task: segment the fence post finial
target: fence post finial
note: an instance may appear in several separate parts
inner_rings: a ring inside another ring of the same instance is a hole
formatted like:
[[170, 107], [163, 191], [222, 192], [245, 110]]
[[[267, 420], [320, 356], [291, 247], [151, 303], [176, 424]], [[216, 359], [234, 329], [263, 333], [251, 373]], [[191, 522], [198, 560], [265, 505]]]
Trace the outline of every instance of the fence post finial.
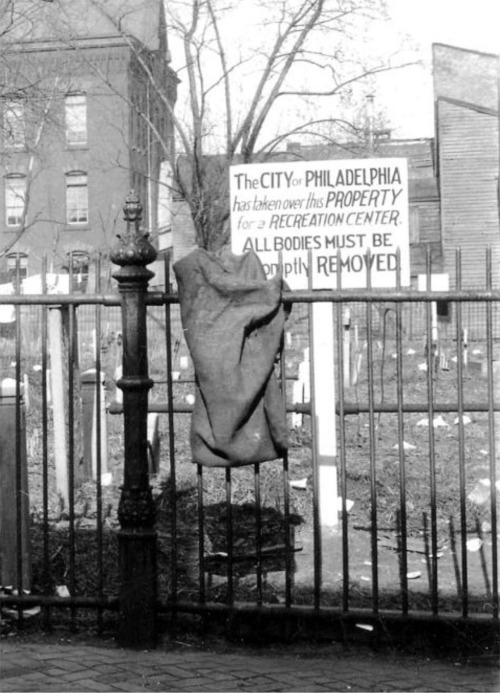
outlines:
[[[149, 233], [142, 230], [140, 224], [142, 217], [142, 205], [135, 191], [131, 190], [126, 198], [123, 210], [126, 223], [126, 233], [123, 235], [118, 235], [118, 242], [113, 249], [111, 253], [111, 258], [112, 262], [123, 267], [130, 266], [140, 266], [144, 267], [154, 261], [157, 256], [157, 251], [149, 240]], [[148, 272], [148, 278], [150, 277], [149, 270], [145, 270]], [[120, 281], [118, 275], [116, 278]]]
[[122, 376], [116, 384], [123, 392], [124, 434], [124, 474], [118, 513], [120, 523], [119, 540], [120, 577], [120, 619], [118, 638], [122, 646], [142, 648], [156, 646], [156, 598], [157, 592], [155, 511], [149, 479], [147, 439], [148, 393], [154, 382], [148, 376], [146, 315], [148, 283], [153, 274], [146, 266], [156, 258], [156, 251], [148, 239], [148, 234], [141, 229], [142, 206], [137, 195], [132, 190], [126, 198], [124, 209], [126, 229], [111, 253], [111, 260], [120, 267], [112, 276], [117, 280], [121, 299], [123, 348]]

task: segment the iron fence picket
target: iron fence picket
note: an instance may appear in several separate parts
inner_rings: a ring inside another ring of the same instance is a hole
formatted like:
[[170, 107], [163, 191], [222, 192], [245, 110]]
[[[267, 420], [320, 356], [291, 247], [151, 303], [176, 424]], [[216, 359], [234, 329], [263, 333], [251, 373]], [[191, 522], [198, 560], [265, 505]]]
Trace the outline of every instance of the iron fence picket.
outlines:
[[[403, 402], [404, 397], [403, 382], [402, 305], [397, 303], [395, 308], [396, 316], [396, 384], [397, 416], [397, 439], [399, 466], [399, 507], [396, 515], [397, 519], [396, 527], [399, 534], [399, 564], [401, 595], [401, 609], [403, 615], [407, 615], [409, 610], [408, 589], [407, 531], [407, 520], [406, 505], [407, 501], [406, 486], [406, 459], [404, 441], [404, 425]], [[400, 249], [397, 248], [397, 260], [396, 289], [401, 291], [401, 274]]]
[[[344, 405], [345, 399], [343, 370], [351, 365], [345, 363], [343, 349], [339, 347], [338, 352], [337, 385], [339, 394], [338, 399], [338, 433], [340, 468], [341, 527], [342, 537], [342, 610], [346, 613], [349, 609], [349, 531], [347, 501], [347, 472], [345, 418]], [[344, 304], [339, 302], [336, 307], [337, 343], [341, 346], [343, 338], [343, 331], [342, 320]], [[341, 273], [337, 275], [337, 289], [341, 289]], [[341, 266], [338, 260], [336, 265]]]
[[[101, 420], [102, 413], [101, 408], [102, 367], [101, 350], [98, 345], [102, 343], [102, 306], [96, 303], [94, 314], [95, 336], [95, 370], [96, 374], [95, 383], [95, 434], [96, 444], [95, 448], [96, 460], [96, 527], [97, 569], [97, 595], [101, 600], [104, 595], [104, 569], [103, 546], [103, 524], [102, 459], [102, 450], [101, 443], [102, 439]], [[96, 262], [96, 291], [100, 294], [101, 286], [101, 258], [97, 255]], [[97, 616], [97, 627], [100, 634], [103, 630], [103, 610], [98, 607]]]
[[[203, 468], [201, 464], [196, 465], [197, 472], [198, 510], [197, 516], [198, 518], [198, 559], [199, 563], [198, 582], [198, 600], [200, 604], [206, 604], [206, 588], [205, 579], [207, 574], [205, 557], [206, 555], [205, 532], [204, 494], [203, 485]], [[177, 554], [175, 560], [177, 565]]]
[[[287, 449], [282, 454], [283, 520], [283, 529], [284, 535], [283, 542], [285, 553], [285, 595], [284, 600], [287, 607], [292, 605], [292, 551], [295, 544], [291, 540], [289, 460]], [[262, 530], [260, 488], [260, 472], [259, 465], [255, 465], [255, 472], [258, 477], [258, 484], [256, 488], [256, 504], [258, 508], [259, 516], [256, 531], [258, 540], [257, 549], [257, 564], [258, 568], [257, 579], [257, 606], [261, 606], [263, 602], [262, 591]], [[279, 363], [279, 378], [283, 405], [286, 413], [287, 391], [287, 318], [288, 306], [283, 304], [285, 315], [284, 331], [280, 348]], [[283, 253], [279, 250], [278, 257], [278, 263], [280, 276], [284, 276], [283, 269]]]
[[[177, 597], [178, 582], [177, 573], [177, 500], [175, 436], [173, 382], [173, 357], [171, 304], [165, 301], [165, 332], [167, 400], [168, 404], [168, 430], [170, 485], [170, 494], [171, 518], [170, 522], [171, 542], [171, 551], [170, 555], [171, 565], [171, 589], [174, 601]], [[165, 256], [164, 265], [165, 286], [170, 290], [170, 269], [169, 258]], [[202, 555], [203, 548], [202, 535], [203, 520], [199, 517], [200, 545], [200, 570], [203, 566]], [[201, 480], [198, 476], [198, 492], [201, 492]], [[203, 591], [200, 595], [200, 601], [205, 600]], [[175, 623], [175, 610], [173, 615]]]
[[233, 533], [233, 517], [232, 494], [232, 476], [230, 467], [224, 468], [225, 474], [226, 506], [225, 512], [226, 514], [226, 542], [227, 568], [226, 572], [227, 578], [227, 590], [226, 603], [230, 606], [234, 606], [234, 556]]
[[[458, 426], [458, 452], [460, 487], [460, 518], [461, 540], [462, 570], [460, 583], [461, 587], [462, 613], [463, 617], [467, 619], [468, 611], [468, 566], [466, 544], [467, 532], [466, 534], [467, 518], [465, 489], [466, 479], [464, 426]], [[462, 306], [459, 302], [455, 304], [456, 322], [457, 366], [457, 391], [458, 403], [457, 412], [459, 421], [463, 421], [464, 414], [463, 393], [463, 359], [458, 349], [463, 329], [462, 324]], [[455, 260], [455, 268], [457, 288], [462, 289], [462, 265], [460, 252], [457, 248]]]
[[[319, 611], [321, 600], [321, 582], [322, 548], [320, 521], [319, 494], [319, 474], [318, 465], [313, 464], [312, 468], [313, 504], [312, 512], [313, 522], [313, 549], [314, 559], [313, 564], [314, 608]], [[316, 398], [316, 380], [315, 362], [313, 356], [315, 352], [315, 329], [313, 307], [313, 302], [310, 302], [308, 308], [309, 360], [309, 379], [311, 410], [311, 443], [312, 459], [318, 460], [318, 418], [315, 404]], [[308, 251], [308, 275], [309, 293], [313, 293], [312, 284], [312, 252]]]
[[[494, 617], [498, 619], [499, 609], [498, 572], [498, 536], [497, 513], [497, 465], [497, 456], [500, 452], [496, 447], [500, 439], [499, 431], [500, 421], [499, 414], [495, 415], [495, 393], [498, 398], [500, 393], [495, 391], [495, 384], [500, 383], [500, 374], [494, 375], [493, 340], [493, 318], [492, 304], [487, 304], [486, 317], [487, 351], [488, 410], [489, 428], [489, 471], [490, 475], [489, 482], [491, 491], [490, 496], [490, 509], [492, 540], [492, 576], [493, 580], [492, 593], [492, 610]], [[492, 291], [492, 258], [491, 249], [488, 247], [486, 261], [486, 288]]]
[[[369, 438], [369, 463], [370, 485], [370, 520], [371, 554], [372, 598], [372, 609], [375, 614], [378, 613], [379, 606], [378, 602], [379, 598], [378, 581], [378, 547], [377, 543], [378, 525], [377, 488], [376, 457], [375, 416], [374, 383], [373, 368], [368, 367], [368, 416]], [[373, 337], [372, 304], [367, 302], [366, 308], [367, 342], [367, 360], [369, 364], [373, 364]]]
[[[430, 551], [426, 548], [426, 555], [428, 564], [429, 580], [432, 613], [437, 616], [438, 610], [437, 575], [437, 555], [436, 490], [435, 438], [434, 395], [434, 378], [436, 366], [436, 351], [437, 347], [434, 343], [432, 315], [432, 302], [426, 302], [426, 365], [427, 387], [428, 417], [429, 470], [429, 494], [431, 521], [430, 526], [431, 537], [430, 542]], [[426, 265], [426, 287], [429, 291], [431, 285], [431, 271], [430, 254], [428, 250]], [[427, 527], [424, 527], [424, 535], [428, 542], [428, 534]]]
[[263, 602], [262, 583], [262, 519], [261, 496], [261, 489], [260, 468], [260, 464], [254, 464], [254, 481], [255, 517], [255, 545], [256, 589], [256, 604], [261, 607]]
[[[42, 537], [43, 545], [43, 581], [42, 590], [45, 597], [50, 596], [50, 570], [49, 547], [49, 468], [48, 435], [48, 422], [49, 418], [48, 409], [48, 381], [47, 377], [48, 363], [47, 345], [48, 339], [48, 306], [42, 306], [41, 338], [42, 374], [41, 381], [42, 393], [42, 491], [43, 525]], [[51, 610], [48, 606], [43, 609], [43, 626], [45, 630], [49, 630], [51, 626]], [[46, 284], [47, 264], [45, 256], [42, 265], [42, 290], [45, 294], [47, 290]]]
[[[15, 360], [15, 437], [16, 441], [15, 454], [15, 494], [16, 516], [16, 544], [18, 552], [17, 557], [17, 580], [16, 587], [18, 594], [22, 594], [24, 589], [25, 555], [22, 549], [24, 541], [23, 532], [23, 512], [22, 461], [21, 418], [22, 414], [21, 409], [21, 316], [21, 307], [16, 305]], [[23, 611], [19, 606], [17, 613], [21, 629], [23, 625]], [[19, 266], [17, 266], [17, 286], [20, 281]]]

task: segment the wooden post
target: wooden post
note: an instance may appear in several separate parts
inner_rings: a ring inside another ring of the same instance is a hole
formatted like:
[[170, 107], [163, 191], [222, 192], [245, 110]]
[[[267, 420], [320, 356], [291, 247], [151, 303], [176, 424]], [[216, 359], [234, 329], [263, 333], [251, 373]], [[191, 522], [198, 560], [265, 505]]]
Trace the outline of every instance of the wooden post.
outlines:
[[118, 511], [120, 524], [119, 539], [119, 554], [121, 581], [120, 590], [120, 620], [118, 632], [119, 643], [123, 646], [143, 649], [156, 646], [157, 633], [157, 587], [155, 513], [148, 473], [148, 442], [147, 438], [148, 392], [153, 383], [148, 374], [146, 315], [146, 298], [149, 281], [154, 274], [145, 267], [156, 259], [156, 251], [140, 228], [142, 206], [134, 193], [128, 195], [124, 208], [124, 215], [127, 223], [126, 234], [121, 236], [111, 255], [111, 260], [121, 268], [112, 275], [118, 281], [121, 300], [123, 335], [123, 374], [117, 384], [123, 392], [124, 422], [124, 479]]
[[336, 440], [336, 396], [334, 356], [334, 323], [331, 303], [314, 303], [312, 307], [312, 347], [311, 351], [312, 367], [312, 376], [314, 397], [312, 401], [313, 433], [316, 439], [316, 447], [319, 493], [319, 508], [320, 524], [324, 527], [336, 527], [338, 523], [337, 445]]
[[351, 385], [351, 338], [350, 329], [351, 325], [350, 314], [350, 309], [344, 306], [342, 315], [343, 321], [343, 371], [344, 369], [343, 377], [344, 387], [348, 389]]
[[[108, 472], [107, 435], [107, 425], [104, 388], [104, 376], [102, 372], [98, 373], [94, 367], [84, 372], [81, 377], [82, 417], [84, 435], [83, 456], [83, 472], [85, 481], [98, 479], [97, 472], [98, 448], [100, 451], [100, 461], [101, 481]], [[97, 432], [100, 428], [100, 440], [98, 441]], [[96, 403], [98, 395], [100, 402], [99, 408]], [[98, 412], [100, 427], [97, 421]]]
[[69, 488], [68, 475], [66, 409], [67, 397], [65, 397], [64, 380], [63, 332], [61, 311], [58, 307], [49, 311], [49, 336], [51, 367], [50, 372], [50, 383], [53, 412], [54, 452], [56, 479], [56, 488], [67, 509], [69, 501]]
[[[78, 357], [76, 347], [76, 331], [75, 316], [71, 327], [67, 308], [50, 308], [49, 315], [49, 339], [51, 366], [49, 379], [51, 391], [53, 415], [54, 451], [57, 491], [65, 506], [69, 506], [71, 493], [83, 484], [83, 439], [81, 423], [82, 419]], [[71, 391], [72, 395], [70, 408], [70, 392], [69, 387], [70, 377], [72, 385]]]

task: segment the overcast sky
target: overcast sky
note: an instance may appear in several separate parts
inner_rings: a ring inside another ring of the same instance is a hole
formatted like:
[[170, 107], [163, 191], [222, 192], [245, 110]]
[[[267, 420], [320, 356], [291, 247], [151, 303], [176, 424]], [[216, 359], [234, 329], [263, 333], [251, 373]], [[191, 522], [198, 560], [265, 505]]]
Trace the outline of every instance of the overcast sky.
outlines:
[[465, 48], [497, 53], [500, 45], [500, 2], [496, 0], [389, 0], [392, 16], [405, 32], [411, 33], [425, 44], [429, 45], [433, 42], [437, 42], [460, 45]]
[[[391, 21], [369, 28], [366, 50], [395, 51], [402, 37], [407, 36], [413, 48], [417, 47], [420, 64], [404, 69], [380, 74], [375, 92], [377, 110], [385, 114], [383, 126], [392, 128], [394, 138], [432, 137], [434, 133], [434, 117], [431, 53], [432, 43], [443, 43], [463, 48], [500, 54], [500, 0], [387, 0]], [[231, 36], [236, 46], [239, 40], [245, 41], [256, 12], [255, 0], [236, 0], [238, 22], [234, 26], [231, 19]], [[332, 102], [318, 102], [314, 106], [314, 116], [304, 110], [304, 118], [315, 117], [330, 117]], [[172, 44], [174, 68], [182, 62], [182, 47], [173, 40]], [[182, 114], [182, 103], [186, 95], [186, 82], [183, 77], [179, 95], [178, 114]], [[272, 131], [275, 117], [282, 126], [283, 113], [276, 109], [269, 120]], [[415, 60], [415, 52], [410, 51], [404, 59]]]
[[386, 100], [390, 110], [392, 123], [396, 128], [395, 135], [402, 137], [424, 137], [433, 135], [433, 101], [431, 71], [431, 43], [443, 43], [469, 49], [498, 54], [500, 53], [500, 0], [388, 0], [395, 25], [402, 33], [407, 34], [420, 45], [424, 66], [412, 68], [402, 73], [393, 73], [384, 83], [384, 92], [380, 94], [380, 98]]

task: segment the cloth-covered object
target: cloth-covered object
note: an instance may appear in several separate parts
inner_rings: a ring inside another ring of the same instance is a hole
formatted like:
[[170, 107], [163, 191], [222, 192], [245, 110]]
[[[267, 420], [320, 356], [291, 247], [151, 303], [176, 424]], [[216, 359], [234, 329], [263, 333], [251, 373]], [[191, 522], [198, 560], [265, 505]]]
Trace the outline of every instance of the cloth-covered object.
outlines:
[[282, 455], [287, 445], [287, 432], [285, 408], [278, 380], [274, 371], [276, 358], [280, 350], [285, 318], [285, 313], [281, 303], [281, 278], [277, 276], [267, 280], [259, 259], [253, 251], [238, 257], [226, 250], [215, 254], [198, 248], [176, 263], [173, 268], [177, 279], [184, 335], [194, 364], [196, 383], [196, 394], [190, 434], [193, 462], [210, 466], [238, 466], [275, 459]]

